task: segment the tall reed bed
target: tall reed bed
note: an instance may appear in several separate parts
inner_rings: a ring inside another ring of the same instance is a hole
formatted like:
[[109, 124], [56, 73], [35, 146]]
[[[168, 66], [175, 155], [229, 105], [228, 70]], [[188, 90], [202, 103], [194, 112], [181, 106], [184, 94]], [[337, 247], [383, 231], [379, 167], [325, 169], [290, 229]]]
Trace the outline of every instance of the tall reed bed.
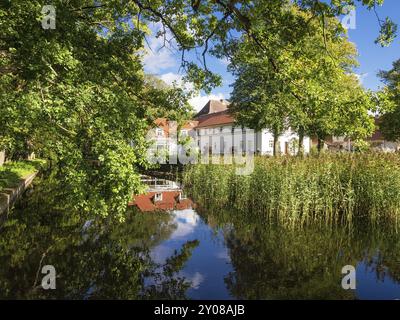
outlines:
[[328, 154], [303, 158], [289, 157], [272, 158], [264, 157], [256, 157], [254, 170], [252, 174], [245, 176], [236, 175], [235, 165], [198, 164], [186, 167], [183, 174], [183, 181], [188, 193], [201, 205], [205, 207], [233, 208], [233, 212], [240, 212], [249, 216], [256, 215], [287, 225], [301, 225], [313, 222], [327, 223], [350, 222], [359, 218], [371, 221], [396, 220], [400, 219], [400, 154], [376, 154]]

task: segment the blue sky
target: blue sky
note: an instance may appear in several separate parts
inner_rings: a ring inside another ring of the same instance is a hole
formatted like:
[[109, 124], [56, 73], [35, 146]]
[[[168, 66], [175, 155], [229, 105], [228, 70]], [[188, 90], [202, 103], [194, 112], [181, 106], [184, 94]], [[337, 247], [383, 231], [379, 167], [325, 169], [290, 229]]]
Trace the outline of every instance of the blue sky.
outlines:
[[[379, 34], [379, 26], [376, 15], [373, 11], [369, 11], [360, 5], [356, 9], [355, 29], [349, 29], [349, 39], [356, 44], [359, 54], [359, 60], [360, 66], [354, 71], [360, 76], [360, 80], [365, 87], [376, 91], [382, 84], [377, 76], [378, 70], [387, 70], [391, 68], [392, 62], [400, 58], [400, 35], [390, 47], [383, 48], [379, 45], [375, 44], [374, 41]], [[163, 43], [163, 39], [149, 36], [148, 40], [150, 49], [144, 58], [145, 72], [155, 74], [168, 83], [175, 81], [179, 84], [190, 88], [190, 84], [184, 84], [181, 79], [182, 75], [179, 69], [181, 56], [169, 48], [161, 48]], [[212, 57], [208, 57], [207, 64], [209, 69], [222, 75], [223, 81], [223, 86], [214, 89], [210, 95], [201, 92], [190, 101], [193, 107], [198, 110], [210, 99], [228, 99], [232, 90], [230, 85], [234, 80], [233, 76], [226, 71], [227, 62]], [[388, 16], [400, 26], [400, 0], [385, 0], [384, 5], [377, 10], [379, 17], [383, 19]], [[187, 56], [192, 59], [196, 59], [196, 55], [192, 53]], [[155, 25], [152, 28], [155, 32], [159, 26]]]
[[[358, 49], [360, 66], [355, 72], [362, 75], [362, 81], [364, 86], [369, 89], [376, 90], [382, 84], [376, 75], [379, 70], [387, 70], [391, 68], [392, 62], [400, 58], [400, 37], [398, 37], [390, 47], [383, 48], [379, 45], [375, 44], [374, 41], [379, 33], [379, 25], [376, 17], [373, 11], [369, 11], [364, 8], [360, 7], [356, 10], [356, 30], [349, 30], [349, 37], [351, 41], [355, 43]], [[400, 25], [400, 0], [385, 0], [384, 5], [377, 10], [381, 20], [388, 16], [396, 23]]]

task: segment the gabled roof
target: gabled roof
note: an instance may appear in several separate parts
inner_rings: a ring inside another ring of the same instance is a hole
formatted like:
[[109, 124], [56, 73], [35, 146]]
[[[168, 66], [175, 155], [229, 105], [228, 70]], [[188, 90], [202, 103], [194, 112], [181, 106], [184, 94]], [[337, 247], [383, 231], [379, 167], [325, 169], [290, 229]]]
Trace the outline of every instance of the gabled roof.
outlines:
[[[173, 121], [171, 121], [166, 118], [157, 118], [154, 122], [158, 128], [159, 128], [163, 129], [165, 136], [169, 136], [170, 124]], [[189, 121], [185, 121], [181, 127], [181, 129], [191, 130], [197, 127], [198, 121], [192, 120], [187, 120]], [[177, 130], [176, 126], [171, 127], [172, 131]]]
[[209, 100], [205, 106], [194, 116], [194, 119], [198, 120], [198, 118], [202, 116], [220, 112], [225, 111], [227, 110], [229, 103], [228, 101], [224, 100]]
[[198, 118], [198, 123], [197, 128], [200, 128], [209, 127], [227, 124], [231, 124], [235, 122], [235, 121], [233, 117], [227, 110], [224, 111], [206, 115], [204, 115]]
[[[197, 128], [211, 127], [216, 126], [228, 124], [233, 124], [235, 121], [233, 116], [229, 112], [228, 108], [229, 102], [225, 100], [209, 100], [205, 106], [195, 115], [194, 120], [188, 120], [182, 125], [181, 129], [191, 130]], [[158, 127], [163, 129], [166, 136], [168, 137], [170, 128], [169, 127], [170, 121], [166, 118], [159, 118], [155, 120], [155, 123]]]

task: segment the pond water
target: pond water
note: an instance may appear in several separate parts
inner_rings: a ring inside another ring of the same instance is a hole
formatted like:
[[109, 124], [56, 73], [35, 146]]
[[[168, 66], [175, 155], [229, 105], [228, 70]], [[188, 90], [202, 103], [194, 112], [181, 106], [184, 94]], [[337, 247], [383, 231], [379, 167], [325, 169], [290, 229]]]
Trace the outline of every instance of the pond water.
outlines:
[[[259, 219], [225, 209], [219, 210], [195, 204], [178, 190], [154, 192], [136, 198], [124, 224], [106, 220], [101, 221], [84, 219], [60, 203], [60, 196], [44, 192], [53, 188], [48, 180], [36, 184], [33, 190], [22, 199], [0, 230], [0, 298], [27, 299], [31, 298], [104, 299], [173, 299], [180, 298], [203, 299], [400, 299], [400, 236], [392, 226], [348, 226], [326, 227], [318, 226], [292, 230], [268, 223]], [[41, 286], [41, 268], [45, 265], [53, 265], [57, 273], [56, 290], [44, 290]], [[343, 275], [340, 270], [348, 264], [356, 268], [356, 290], [344, 290], [341, 285]]]

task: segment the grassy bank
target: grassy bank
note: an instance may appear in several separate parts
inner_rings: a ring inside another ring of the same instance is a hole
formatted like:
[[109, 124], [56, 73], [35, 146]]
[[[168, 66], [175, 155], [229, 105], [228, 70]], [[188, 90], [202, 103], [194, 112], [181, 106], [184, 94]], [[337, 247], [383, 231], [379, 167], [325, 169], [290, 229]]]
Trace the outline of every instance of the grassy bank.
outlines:
[[183, 179], [188, 192], [201, 206], [230, 208], [234, 211], [247, 215], [260, 215], [271, 221], [275, 221], [287, 225], [301, 225], [313, 222], [329, 223], [344, 222], [350, 222], [358, 218], [367, 219], [372, 221], [389, 220], [400, 220], [400, 154], [336, 154], [299, 158], [273, 158], [259, 157], [255, 159], [255, 167], [253, 173], [247, 176], [240, 176], [235, 174], [235, 167], [231, 165], [193, 165], [186, 168]]
[[37, 160], [23, 161], [13, 162], [9, 162], [2, 166], [0, 166], [0, 193], [3, 188], [12, 188], [17, 186], [20, 181], [29, 175], [40, 169], [44, 165], [45, 161], [39, 159]]

